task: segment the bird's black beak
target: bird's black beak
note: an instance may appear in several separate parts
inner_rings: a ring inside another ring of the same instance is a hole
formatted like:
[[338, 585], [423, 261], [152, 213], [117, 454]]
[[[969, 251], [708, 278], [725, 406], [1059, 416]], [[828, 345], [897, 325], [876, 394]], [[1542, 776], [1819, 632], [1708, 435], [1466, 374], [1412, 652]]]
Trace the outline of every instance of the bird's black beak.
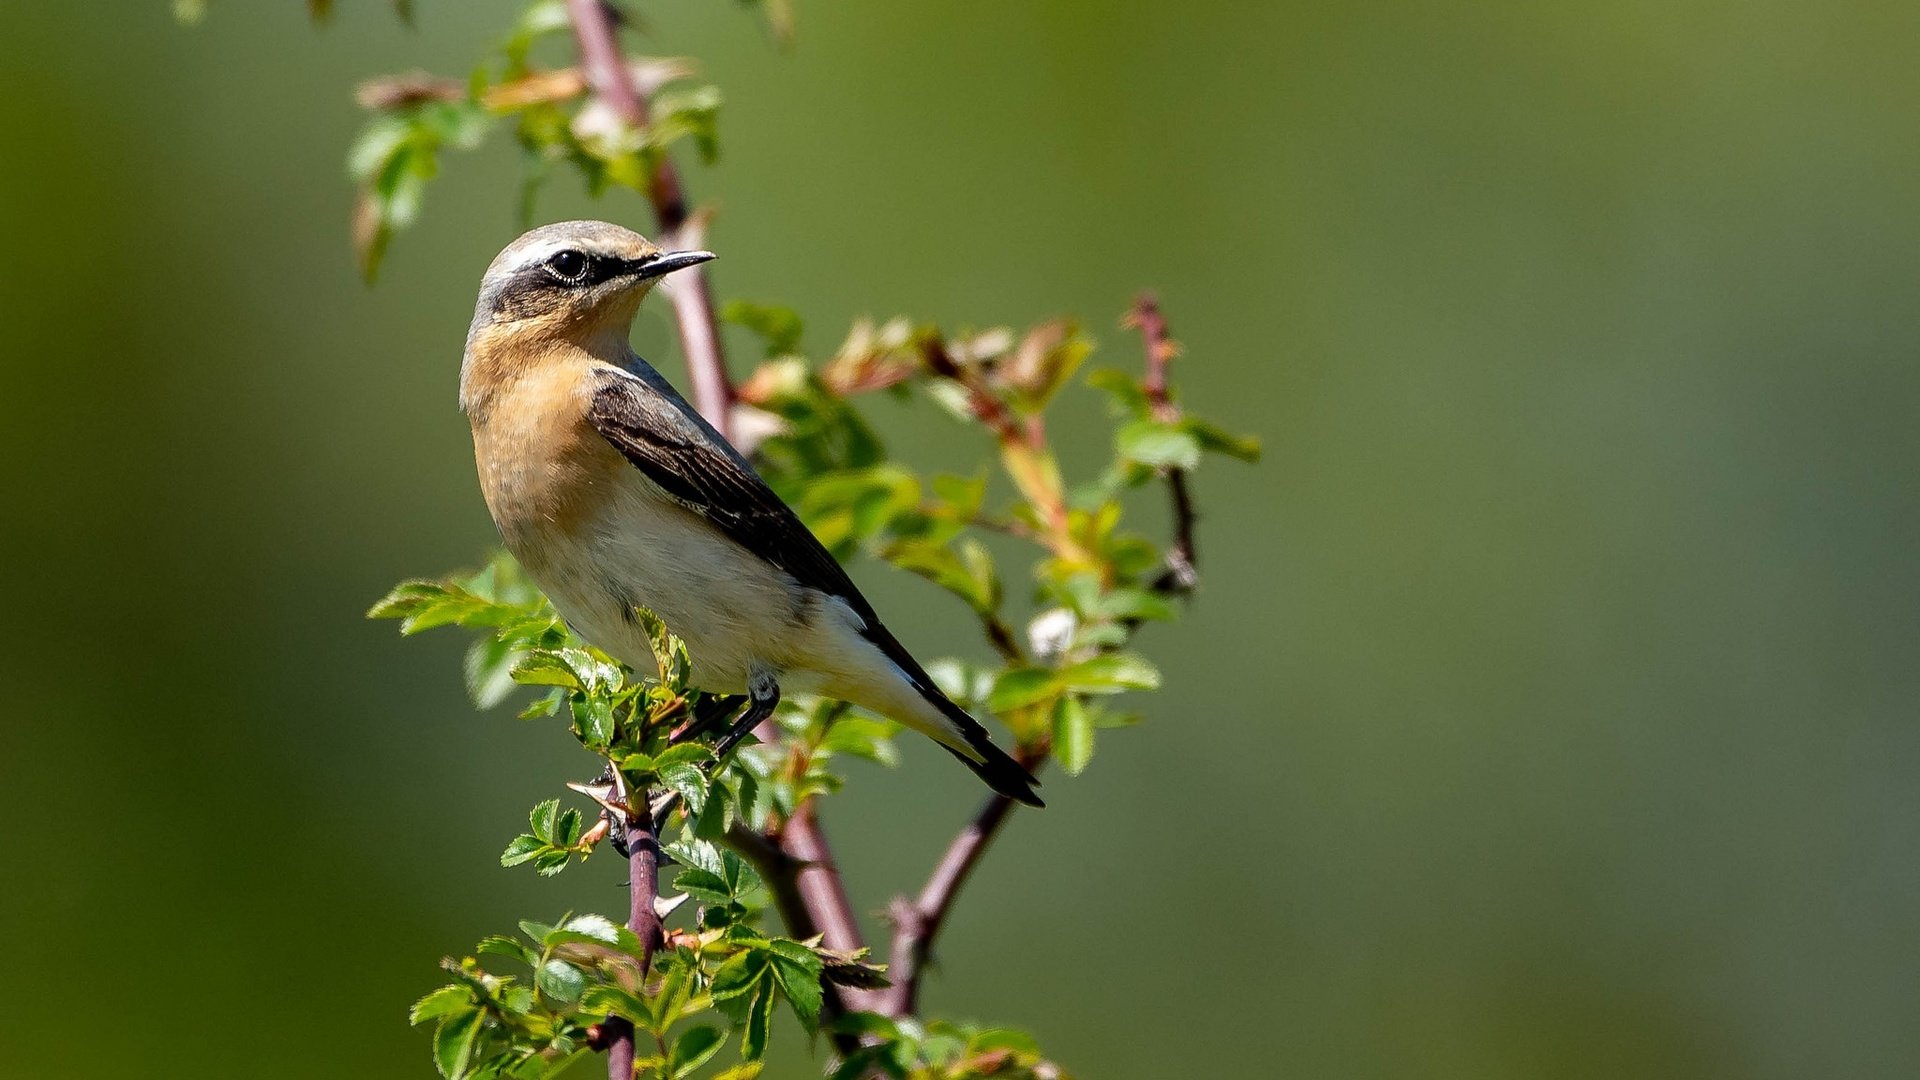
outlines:
[[654, 279], [676, 271], [704, 263], [716, 258], [716, 254], [703, 250], [690, 250], [686, 251], [662, 252], [638, 261], [633, 266], [634, 271], [641, 279]]

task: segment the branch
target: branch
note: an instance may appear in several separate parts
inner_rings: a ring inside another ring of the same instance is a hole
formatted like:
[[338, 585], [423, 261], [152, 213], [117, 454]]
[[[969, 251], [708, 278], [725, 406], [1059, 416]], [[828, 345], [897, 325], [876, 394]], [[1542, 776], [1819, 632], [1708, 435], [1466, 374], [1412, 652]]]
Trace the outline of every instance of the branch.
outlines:
[[[1123, 325], [1141, 332], [1146, 356], [1146, 368], [1142, 386], [1155, 419], [1163, 423], [1174, 423], [1180, 418], [1180, 409], [1171, 399], [1167, 371], [1171, 361], [1180, 354], [1180, 346], [1171, 338], [1168, 326], [1154, 293], [1142, 292], [1123, 321]], [[1194, 535], [1195, 515], [1184, 469], [1173, 467], [1165, 470], [1172, 506], [1174, 536], [1166, 557], [1167, 568], [1153, 583], [1154, 590], [1166, 594], [1184, 594], [1192, 591], [1198, 581]]]
[[[655, 903], [658, 893], [659, 846], [646, 792], [636, 792], [625, 800], [624, 824], [616, 822], [614, 827], [624, 830], [625, 848], [628, 854], [630, 911], [627, 926], [638, 938], [642, 947], [640, 978], [643, 987], [648, 976], [652, 956], [662, 943], [663, 934], [662, 921]], [[603, 1044], [608, 1054], [608, 1073], [610, 1080], [631, 1080], [634, 1074], [635, 1033], [631, 1024], [623, 1019], [612, 1016], [600, 1026], [595, 1039], [596, 1048]], [[625, 787], [616, 770], [616, 784]]]
[[[730, 437], [730, 414], [735, 395], [727, 372], [710, 291], [704, 271], [694, 268], [682, 271], [669, 291], [688, 368], [693, 403], [724, 437]], [[601, 0], [566, 0], [587, 83], [626, 125], [637, 130], [650, 126], [650, 109], [646, 97], [639, 92], [616, 39], [613, 16]], [[694, 246], [699, 229], [689, 229], [689, 211], [677, 171], [671, 159], [663, 154], [652, 163], [649, 197], [661, 234], [658, 239], [664, 244]]]
[[[858, 925], [823, 831], [809, 809], [803, 806], [783, 827], [778, 838], [781, 849], [795, 862], [794, 887], [799, 904], [782, 912], [795, 937], [804, 936], [791, 920], [804, 910], [808, 924], [818, 928], [829, 948], [851, 951], [863, 948]], [[684, 270], [670, 292], [696, 407], [723, 437], [731, 438], [731, 412], [736, 397], [727, 371], [709, 286], [702, 269]], [[647, 101], [636, 89], [615, 37], [614, 20], [602, 0], [566, 0], [588, 85], [632, 128], [645, 128], [650, 120]], [[699, 221], [690, 218], [683, 188], [671, 159], [663, 154], [653, 164], [650, 198], [664, 241], [670, 234], [674, 243], [695, 247]], [[755, 731], [764, 742], [777, 742], [780, 731], [771, 719]]]
[[[986, 850], [1008, 819], [1015, 802], [1006, 796], [996, 794], [987, 798], [975, 815], [948, 846], [918, 896], [912, 900], [900, 896], [888, 910], [895, 927], [889, 953], [888, 976], [892, 986], [876, 994], [872, 1010], [896, 1018], [914, 1015], [918, 1012], [918, 989], [933, 943], [959, 893]], [[1044, 749], [1016, 754], [1021, 766], [1035, 770], [1045, 757]]]
[[[805, 940], [823, 933], [816, 924], [799, 880], [806, 866], [774, 840], [742, 824], [736, 824], [726, 833], [726, 843], [750, 862], [767, 885], [775, 906], [792, 938]], [[828, 1023], [847, 1012], [871, 1009], [870, 993], [842, 987], [830, 981], [823, 980], [822, 1018]], [[833, 1038], [837, 1051], [843, 1055], [853, 1052], [859, 1045], [858, 1037], [848, 1033], [835, 1033]]]
[[[1014, 801], [998, 794], [988, 798], [970, 821], [949, 844], [918, 896], [910, 901], [900, 896], [888, 910], [895, 927], [889, 951], [888, 974], [893, 986], [879, 994], [873, 1010], [895, 1018], [917, 1014], [919, 984], [934, 943], [960, 891], [995, 838], [1008, 821]], [[1167, 369], [1180, 350], [1172, 339], [1156, 298], [1150, 293], [1140, 295], [1123, 322], [1142, 333], [1146, 351], [1146, 368], [1141, 384], [1157, 421], [1176, 422], [1181, 414], [1171, 398]], [[1154, 590], [1171, 595], [1189, 594], [1198, 582], [1194, 540], [1195, 516], [1184, 470], [1173, 468], [1166, 473], [1173, 504], [1173, 538], [1168, 552], [1166, 569], [1153, 583]], [[1051, 750], [1044, 744], [1017, 754], [1022, 766], [1036, 770]], [[990, 427], [996, 426], [991, 409], [976, 403], [976, 411]], [[946, 374], [934, 359], [935, 372]]]

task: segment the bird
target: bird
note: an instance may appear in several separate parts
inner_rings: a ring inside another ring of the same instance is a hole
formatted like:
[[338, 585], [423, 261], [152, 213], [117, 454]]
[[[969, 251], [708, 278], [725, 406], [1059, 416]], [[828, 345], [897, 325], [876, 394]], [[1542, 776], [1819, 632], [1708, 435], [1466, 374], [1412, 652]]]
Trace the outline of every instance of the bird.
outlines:
[[652, 651], [638, 608], [647, 608], [687, 644], [694, 684], [711, 693], [747, 696], [747, 704], [717, 756], [774, 711], [783, 692], [817, 694], [863, 707], [933, 738], [1001, 795], [1035, 807], [1043, 805], [1029, 770], [995, 745], [982, 725], [946, 695], [884, 624], [838, 562], [744, 457], [628, 344], [631, 327], [644, 298], [664, 276], [716, 258], [706, 250], [664, 250], [638, 233], [610, 222], [581, 220], [535, 227], [502, 249], [483, 275], [460, 371], [460, 404], [470, 423], [482, 496], [506, 546], [575, 633], [615, 658], [635, 667], [651, 662]]

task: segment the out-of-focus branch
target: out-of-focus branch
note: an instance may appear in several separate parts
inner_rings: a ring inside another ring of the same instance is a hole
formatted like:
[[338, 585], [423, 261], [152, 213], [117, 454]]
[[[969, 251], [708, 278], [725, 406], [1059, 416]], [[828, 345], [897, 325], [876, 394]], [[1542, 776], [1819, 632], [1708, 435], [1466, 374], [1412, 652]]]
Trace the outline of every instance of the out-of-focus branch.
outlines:
[[[468, 80], [439, 77], [417, 71], [370, 78], [355, 88], [355, 102], [365, 109], [376, 111], [403, 109], [435, 102], [463, 102], [473, 91]], [[572, 101], [590, 89], [585, 71], [578, 66], [534, 72], [485, 88], [477, 102], [487, 110], [504, 113], [539, 105]], [[642, 100], [673, 80], [687, 77], [695, 68], [689, 60], [671, 58], [646, 58], [627, 64], [628, 78]]]
[[[774, 841], [791, 862], [791, 896], [798, 900], [781, 908], [795, 938], [820, 933], [827, 948], [851, 952], [864, 948], [858, 925], [822, 828], [808, 806], [802, 806], [784, 823]], [[693, 403], [723, 437], [731, 437], [734, 391], [728, 375], [711, 293], [703, 270], [696, 268], [681, 272], [669, 291], [689, 372]], [[614, 17], [600, 0], [566, 0], [586, 78], [596, 94], [630, 127], [646, 128], [650, 119], [646, 98], [637, 91], [616, 39]], [[673, 162], [664, 153], [653, 164], [650, 194], [663, 244], [692, 247], [699, 244], [699, 220], [689, 214], [685, 194]], [[767, 743], [779, 740], [779, 728], [770, 719], [756, 731]], [[804, 911], [806, 927], [793, 925]], [[847, 1006], [862, 1007], [849, 999]]]
[[[727, 371], [710, 289], [703, 269], [683, 270], [667, 290], [675, 310], [676, 320], [688, 368], [693, 403], [723, 436], [730, 436], [733, 389]], [[593, 91], [629, 128], [644, 129], [650, 124], [650, 108], [646, 97], [638, 91], [616, 39], [614, 18], [602, 0], [566, 0], [587, 83]], [[650, 195], [663, 246], [695, 247], [698, 229], [688, 230], [690, 215], [678, 172], [670, 158], [663, 153], [652, 165]]]
[[[804, 940], [822, 933], [799, 886], [799, 877], [806, 867], [772, 838], [737, 822], [726, 834], [726, 843], [750, 862], [767, 885], [774, 904], [792, 938]], [[863, 992], [825, 981], [823, 985], [822, 1018], [828, 1023], [849, 1011], [869, 1009], [871, 1005], [861, 997]], [[858, 1047], [857, 1037], [847, 1033], [836, 1033], [833, 1038], [837, 1050], [844, 1055]]]
[[[932, 948], [959, 892], [1010, 817], [1013, 801], [997, 794], [990, 797], [949, 844], [920, 893], [911, 900], [900, 896], [888, 910], [895, 927], [889, 950], [888, 973], [893, 985], [878, 994], [873, 1010], [894, 1017], [913, 1016], [918, 1010], [918, 987]], [[1179, 352], [1153, 294], [1143, 292], [1125, 317], [1124, 324], [1141, 332], [1147, 353], [1142, 385], [1155, 419], [1170, 424], [1181, 417], [1169, 389], [1168, 367]], [[1173, 468], [1166, 473], [1173, 503], [1173, 536], [1167, 556], [1167, 568], [1152, 585], [1157, 591], [1178, 596], [1190, 592], [1197, 582], [1194, 539], [1195, 518], [1184, 470]], [[1004, 441], [1021, 439], [1039, 447], [1044, 431], [1018, 427], [996, 397], [971, 383], [975, 414]], [[965, 381], [965, 373], [941, 350], [928, 352], [929, 365], [938, 374]], [[1017, 757], [1028, 770], [1038, 769], [1050, 753], [1050, 746], [1043, 744], [1024, 748]]]
[[[1149, 291], [1139, 295], [1122, 324], [1141, 333], [1146, 355], [1146, 367], [1142, 385], [1155, 419], [1163, 423], [1175, 423], [1180, 418], [1180, 409], [1171, 399], [1167, 372], [1170, 364], [1180, 353], [1180, 347], [1172, 338], [1156, 296]], [[1166, 570], [1152, 583], [1156, 591], [1171, 594], [1186, 594], [1198, 584], [1197, 555], [1194, 538], [1195, 516], [1185, 470], [1171, 466], [1165, 473], [1172, 505], [1173, 539], [1166, 556]]]
[[[974, 816], [947, 847], [916, 898], [898, 897], [888, 910], [895, 927], [889, 951], [888, 976], [893, 985], [877, 993], [870, 1009], [895, 1018], [914, 1015], [918, 1012], [918, 987], [935, 939], [962, 888], [995, 837], [1008, 820], [1014, 801], [997, 793], [986, 799]], [[1045, 759], [1045, 748], [1034, 748], [1015, 755], [1023, 767], [1033, 770]]]

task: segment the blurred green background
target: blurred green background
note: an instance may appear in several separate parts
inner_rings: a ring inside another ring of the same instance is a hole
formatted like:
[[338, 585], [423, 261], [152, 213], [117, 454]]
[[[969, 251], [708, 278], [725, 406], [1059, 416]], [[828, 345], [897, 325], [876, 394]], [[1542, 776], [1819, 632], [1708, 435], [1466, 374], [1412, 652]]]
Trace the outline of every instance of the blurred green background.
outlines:
[[[1908, 1077], [1920, 1072], [1920, 534], [1920, 211], [1920, 9], [1911, 4], [1703, 0], [1601, 4], [802, 3], [798, 49], [781, 56], [731, 3], [644, 2], [657, 51], [697, 56], [726, 94], [723, 162], [689, 180], [717, 208], [718, 292], [800, 307], [820, 354], [862, 313], [985, 325], [1082, 312], [1116, 364], [1138, 359], [1114, 320], [1138, 286], [1158, 287], [1188, 355], [1177, 371], [1194, 408], [1268, 440], [1265, 464], [1210, 463], [1197, 478], [1206, 584], [1186, 623], [1144, 641], [1168, 675], [1146, 726], [1106, 737], [1088, 775], [1049, 783], [1050, 810], [1020, 817], [964, 898], [927, 1000], [938, 1013], [1025, 1025], [1084, 1077]], [[619, 908], [618, 867], [600, 861], [550, 882], [493, 865], [530, 802], [592, 768], [559, 732], [466, 707], [453, 634], [404, 643], [360, 612], [396, 578], [469, 564], [492, 543], [453, 390], [478, 273], [513, 233], [517, 162], [507, 140], [450, 166], [373, 290], [357, 282], [346, 240], [356, 80], [409, 67], [461, 74], [508, 23], [514, 3], [422, 0], [417, 33], [368, 0], [316, 32], [294, 3], [216, 2], [203, 26], [176, 27], [164, 2], [10, 5], [1, 37], [0, 480], [8, 615], [0, 800], [5, 829], [0, 1074], [12, 1077], [428, 1077], [427, 1043], [403, 1019], [440, 957], [525, 915]], [[900, 771], [863, 770], [827, 820], [864, 910], [918, 879], [977, 797], [970, 775], [912, 742]], [[917, 652], [980, 651], [968, 622], [922, 583], [866, 565], [857, 574]], [[930, 412], [883, 406], [882, 421], [911, 461], [964, 467], [979, 446]], [[540, 213], [649, 223], [636, 197], [590, 202], [564, 179]], [[1096, 409], [1061, 429], [1083, 466], [1102, 454]], [[645, 315], [636, 344], [678, 374], [669, 325]]]

